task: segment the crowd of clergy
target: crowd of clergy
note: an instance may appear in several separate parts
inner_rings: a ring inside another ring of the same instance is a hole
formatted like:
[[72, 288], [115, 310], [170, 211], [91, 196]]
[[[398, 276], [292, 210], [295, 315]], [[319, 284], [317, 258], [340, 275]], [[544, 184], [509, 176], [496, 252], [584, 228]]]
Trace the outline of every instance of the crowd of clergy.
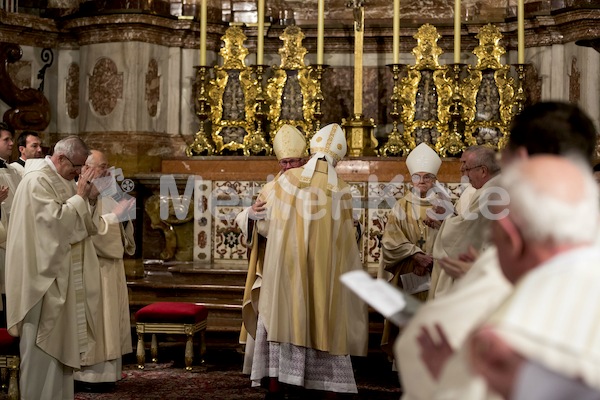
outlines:
[[116, 182], [104, 152], [92, 150], [78, 137], [70, 136], [57, 142], [50, 156], [43, 156], [40, 135], [32, 131], [22, 131], [16, 142], [20, 155], [16, 161], [9, 163], [14, 144], [13, 131], [9, 125], [0, 122], [0, 278], [2, 293], [2, 324], [9, 334], [19, 338], [20, 368], [19, 386], [21, 399], [73, 399], [76, 382], [82, 390], [99, 391], [110, 390], [121, 377], [122, 355], [132, 352], [129, 305], [123, 260], [124, 253], [133, 254], [135, 248], [132, 219], [136, 201], [122, 192], [116, 197]]
[[[406, 164], [411, 180], [403, 197], [391, 208], [381, 240], [381, 256], [377, 277], [422, 302], [407, 323], [386, 320], [381, 345], [399, 376], [404, 400], [454, 399], [459, 400], [510, 399], [600, 399], [600, 286], [599, 208], [599, 194], [592, 167], [596, 152], [596, 130], [590, 118], [575, 105], [559, 102], [542, 102], [526, 107], [514, 120], [502, 151], [485, 145], [467, 148], [460, 157], [461, 194], [456, 202], [436, 176], [443, 161], [429, 145], [421, 143], [407, 155]], [[335, 165], [346, 153], [346, 137], [338, 124], [324, 126], [311, 139], [307, 150], [302, 132], [286, 124], [276, 134], [273, 145], [282, 171], [262, 189], [255, 203], [237, 215], [236, 221], [249, 243], [249, 266], [243, 302], [243, 324], [239, 342], [245, 344], [244, 370], [254, 385], [267, 388], [266, 399], [284, 399], [292, 387], [302, 387], [311, 398], [351, 398], [357, 391], [351, 356], [365, 356], [367, 349], [368, 320], [366, 305], [339, 280], [343, 274], [362, 269], [357, 242], [361, 225], [353, 220], [351, 189], [335, 172]]]
[[[399, 290], [408, 303], [417, 298], [419, 306], [405, 322], [386, 320], [381, 345], [399, 376], [404, 400], [447, 399], [465, 400], [506, 399], [521, 400], [600, 399], [600, 299], [599, 192], [592, 165], [596, 152], [596, 130], [590, 118], [575, 105], [557, 102], [541, 102], [527, 107], [514, 118], [506, 144], [500, 152], [486, 145], [467, 148], [460, 157], [461, 195], [455, 202], [437, 175], [443, 161], [429, 145], [421, 143], [405, 157], [410, 179], [404, 194], [391, 208], [381, 240], [381, 256], [377, 276]], [[93, 391], [95, 385], [112, 385], [121, 378], [121, 356], [132, 351], [129, 308], [122, 254], [134, 252], [132, 213], [134, 199], [116, 196], [115, 178], [102, 151], [92, 150], [78, 137], [70, 136], [56, 143], [50, 156], [42, 157], [40, 135], [23, 131], [18, 140], [20, 159], [8, 164], [13, 146], [13, 130], [0, 123], [0, 256], [3, 320], [10, 335], [19, 337], [21, 399], [73, 399], [76, 384]], [[342, 283], [341, 276], [364, 269], [359, 250], [362, 226], [355, 219], [352, 190], [334, 169], [347, 151], [345, 133], [338, 124], [330, 124], [318, 130], [309, 142], [297, 128], [284, 124], [272, 142], [281, 169], [275, 178], [264, 186], [253, 205], [238, 214], [236, 220], [249, 245], [248, 270], [242, 306], [243, 324], [239, 341], [245, 345], [243, 371], [249, 375], [252, 386], [266, 388], [266, 399], [285, 399], [291, 389], [304, 391], [303, 398], [350, 398], [358, 392], [351, 358], [368, 354], [368, 304]]]

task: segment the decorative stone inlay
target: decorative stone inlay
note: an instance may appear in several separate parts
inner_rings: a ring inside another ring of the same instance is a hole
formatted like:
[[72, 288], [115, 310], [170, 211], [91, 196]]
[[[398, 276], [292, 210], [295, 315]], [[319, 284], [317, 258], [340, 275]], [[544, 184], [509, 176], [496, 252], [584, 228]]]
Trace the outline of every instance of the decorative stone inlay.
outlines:
[[148, 64], [148, 70], [146, 74], [145, 89], [145, 98], [147, 105], [148, 114], [152, 117], [156, 117], [158, 109], [158, 104], [160, 97], [160, 76], [158, 72], [158, 63], [155, 59], [151, 59]]
[[381, 241], [388, 216], [392, 209], [369, 209], [368, 212], [367, 228], [364, 234], [363, 240], [366, 242], [365, 248], [366, 256], [366, 260], [368, 264], [375, 263], [375, 264], [379, 263], [381, 251]]
[[195, 201], [194, 218], [195, 222], [194, 227], [194, 234], [196, 238], [193, 251], [194, 257], [194, 261], [211, 262], [212, 250], [212, 229], [213, 219], [209, 207], [209, 199], [212, 189], [212, 181], [195, 179], [194, 203]]
[[67, 78], [66, 83], [66, 101], [67, 115], [72, 119], [76, 119], [79, 115], [79, 94], [80, 74], [80, 70], [79, 65], [75, 63], [71, 63], [69, 66]]
[[237, 225], [235, 221], [235, 216], [243, 209], [240, 207], [216, 207], [215, 220], [214, 253], [214, 260], [242, 260], [247, 258], [246, 255], [247, 247], [246, 238], [242, 235], [241, 230]]
[[123, 73], [119, 73], [116, 65], [110, 58], [101, 58], [96, 63], [89, 81], [90, 104], [95, 112], [102, 116], [107, 116], [113, 111], [117, 104], [118, 100], [123, 98]]

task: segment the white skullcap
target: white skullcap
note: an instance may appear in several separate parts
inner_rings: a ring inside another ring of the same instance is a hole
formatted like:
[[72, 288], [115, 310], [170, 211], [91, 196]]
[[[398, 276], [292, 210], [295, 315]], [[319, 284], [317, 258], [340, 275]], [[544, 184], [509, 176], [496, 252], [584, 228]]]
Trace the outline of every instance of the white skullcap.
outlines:
[[314, 135], [310, 141], [311, 158], [304, 167], [304, 170], [301, 176], [301, 180], [305, 182], [310, 182], [315, 170], [318, 159], [325, 158], [330, 165], [328, 169], [328, 188], [337, 191], [338, 189], [338, 183], [337, 174], [333, 168], [335, 164], [345, 156], [347, 149], [346, 138], [343, 129], [337, 124], [333, 123], [326, 126], [321, 129]]
[[277, 131], [273, 140], [273, 149], [278, 160], [289, 158], [300, 158], [304, 157], [306, 148], [306, 140], [303, 134], [295, 127], [288, 124], [284, 124]]
[[442, 162], [440, 158], [434, 150], [425, 143], [421, 143], [414, 149], [410, 153], [406, 159], [406, 164], [410, 174], [412, 175], [419, 172], [424, 172], [436, 175], [437, 174]]

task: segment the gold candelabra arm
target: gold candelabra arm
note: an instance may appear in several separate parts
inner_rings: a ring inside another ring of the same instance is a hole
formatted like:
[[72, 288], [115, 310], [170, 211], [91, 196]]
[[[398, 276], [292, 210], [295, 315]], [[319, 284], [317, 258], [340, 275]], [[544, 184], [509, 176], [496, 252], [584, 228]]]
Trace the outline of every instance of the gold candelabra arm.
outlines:
[[452, 103], [450, 106], [450, 124], [448, 134], [440, 138], [436, 144], [436, 149], [441, 156], [455, 155], [461, 152], [465, 149], [465, 145], [462, 139], [464, 130], [463, 111], [463, 99], [461, 91], [461, 73], [467, 64], [458, 63], [450, 64], [453, 75]]
[[210, 113], [210, 104], [209, 104], [206, 92], [206, 83], [209, 67], [205, 66], [196, 66], [198, 87], [198, 95], [196, 98], [196, 114], [199, 120], [199, 129], [195, 136], [193, 143], [186, 148], [186, 155], [189, 157], [201, 155], [213, 155], [215, 150], [213, 145], [210, 141], [205, 130], [205, 123]]
[[515, 104], [517, 108], [517, 114], [521, 113], [523, 109], [525, 104], [526, 98], [524, 91], [524, 87], [525, 71], [527, 64], [515, 64], [515, 68], [518, 76], [517, 91], [515, 97]]
[[400, 91], [401, 91], [399, 79], [402, 64], [392, 64], [388, 66], [392, 69], [393, 87], [393, 92], [391, 97], [392, 107], [390, 114], [392, 120], [393, 126], [387, 141], [378, 152], [380, 156], [403, 156], [408, 154], [415, 146], [415, 140], [410, 135], [401, 133], [398, 128], [401, 114], [400, 111]]
[[315, 75], [314, 79], [316, 87], [314, 100], [315, 106], [313, 114], [314, 122], [314, 132], [307, 138], [308, 140], [317, 132], [321, 129], [323, 116], [322, 108], [322, 104], [324, 99], [322, 88], [322, 83], [324, 71], [329, 66], [325, 64], [316, 64], [312, 69]]
[[264, 111], [266, 101], [263, 88], [263, 76], [266, 65], [255, 65], [253, 69], [256, 75], [256, 98], [255, 96], [256, 107], [254, 115], [256, 120], [256, 130], [255, 130], [244, 137], [244, 155], [258, 155], [262, 154], [267, 155], [272, 155], [272, 147], [267, 142], [265, 138], [265, 132], [264, 127], [266, 120], [267, 113]]

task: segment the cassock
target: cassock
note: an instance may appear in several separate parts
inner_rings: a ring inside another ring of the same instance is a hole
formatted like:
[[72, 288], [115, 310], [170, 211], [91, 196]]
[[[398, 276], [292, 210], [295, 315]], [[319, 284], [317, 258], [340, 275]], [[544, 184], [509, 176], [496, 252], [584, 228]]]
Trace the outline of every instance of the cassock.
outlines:
[[21, 337], [21, 393], [24, 398], [52, 399], [73, 397], [73, 369], [80, 368], [80, 354], [95, 344], [98, 334], [97, 329], [100, 304], [100, 277], [98, 261], [90, 236], [96, 234], [98, 218], [94, 207], [76, 193], [76, 187], [73, 181], [66, 180], [59, 175], [50, 159], [31, 160], [15, 195], [11, 215], [19, 217], [9, 227], [7, 235], [6, 274], [7, 318], [9, 334]]
[[467, 252], [471, 245], [478, 251], [483, 250], [489, 241], [488, 233], [489, 219], [482, 215], [482, 210], [487, 210], [489, 200], [494, 197], [499, 175], [492, 178], [472, 194], [467, 208], [457, 215], [451, 216], [444, 220], [435, 239], [433, 246], [433, 252], [434, 262], [428, 299], [432, 299], [444, 294], [454, 284], [454, 279], [445, 272], [436, 261], [445, 257], [456, 258], [461, 254]]
[[75, 379], [87, 382], [115, 382], [121, 379], [121, 356], [132, 352], [131, 326], [128, 294], [123, 257], [125, 253], [132, 255], [135, 251], [135, 245], [132, 221], [127, 221], [126, 227], [120, 222], [115, 214], [109, 212], [116, 206], [116, 202], [110, 197], [102, 197], [99, 205], [101, 216], [98, 234], [91, 238], [98, 257], [100, 267], [101, 285], [102, 311], [101, 325], [103, 330], [102, 340], [97, 341], [95, 346], [82, 355], [81, 361], [82, 367], [81, 371], [75, 373]]
[[[7, 200], [6, 198], [0, 206], [0, 224], [2, 225], [2, 229], [6, 231], [9, 221], [11, 208], [15, 192], [21, 180], [21, 175], [12, 164], [6, 165], [5, 163], [6, 167], [0, 169], [0, 186], [5, 186], [9, 188]], [[5, 259], [6, 237], [0, 241], [0, 293], [5, 294]], [[0, 310], [4, 310], [4, 305], [0, 302]], [[1, 325], [4, 326], [5, 322], [4, 320]]]
[[[427, 217], [426, 211], [432, 207], [431, 201], [435, 196], [423, 198], [417, 196], [410, 190], [404, 197], [396, 202], [388, 217], [381, 242], [381, 257], [378, 274], [379, 278], [387, 280], [394, 285], [402, 288], [400, 276], [414, 271], [414, 262], [411, 257], [418, 253], [431, 254], [433, 241], [438, 230], [430, 228], [423, 222]], [[381, 343], [384, 350], [395, 338], [394, 331], [398, 331], [386, 319]], [[427, 291], [416, 294], [419, 299], [425, 300], [427, 296]]]
[[[338, 180], [338, 190], [328, 187], [328, 168], [334, 168], [324, 160], [317, 160], [315, 171], [309, 186], [301, 182], [301, 175], [305, 167], [288, 170], [277, 180], [269, 198], [269, 219], [258, 222], [260, 232], [268, 237], [259, 305], [259, 322], [251, 380], [256, 385], [274, 365], [268, 353], [279, 352], [275, 357], [279, 372], [277, 376], [280, 382], [304, 386], [305, 388], [341, 392], [357, 392], [349, 355], [367, 355], [368, 318], [366, 305], [340, 282], [339, 278], [343, 273], [363, 268], [355, 238], [355, 230], [352, 214], [352, 198], [346, 182]], [[306, 357], [298, 367], [295, 356], [300, 353]], [[266, 341], [261, 341], [261, 330], [266, 336]], [[288, 374], [286, 368], [292, 366], [296, 367]], [[319, 360], [327, 360], [327, 363], [317, 364]]]

